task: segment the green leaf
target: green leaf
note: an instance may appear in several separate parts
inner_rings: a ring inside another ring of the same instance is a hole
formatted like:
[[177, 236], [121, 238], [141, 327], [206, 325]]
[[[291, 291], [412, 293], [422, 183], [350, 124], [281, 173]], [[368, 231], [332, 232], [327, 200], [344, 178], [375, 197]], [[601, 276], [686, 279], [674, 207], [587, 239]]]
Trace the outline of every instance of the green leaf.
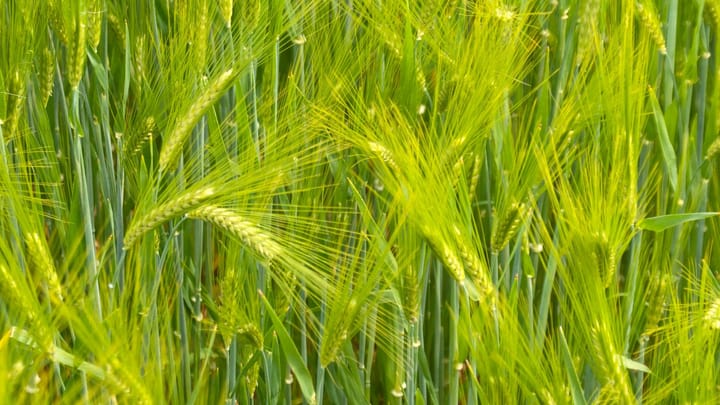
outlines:
[[625, 356], [620, 356], [622, 362], [624, 366], [625, 367], [630, 370], [639, 371], [646, 373], [651, 373], [650, 369], [645, 365], [639, 362], [633, 360]]
[[299, 384], [304, 397], [307, 402], [311, 404], [316, 404], [316, 395], [311, 375], [304, 362], [298, 350], [284, 326], [282, 322], [274, 311], [271, 304], [267, 300], [262, 292], [258, 291], [274, 326], [277, 337], [289, 364]]
[[575, 370], [570, 351], [562, 329], [563, 328], [559, 328], [559, 332], [561, 352], [569, 380], [573, 402], [575, 404], [586, 404], [586, 402], [580, 380]]
[[649, 96], [653, 112], [653, 117], [656, 125], [658, 138], [663, 158], [663, 162], [667, 173], [671, 188], [674, 193], [677, 188], [678, 178], [678, 172], [675, 152], [670, 139], [663, 113], [653, 89], [650, 87]]
[[703, 212], [700, 213], [670, 214], [647, 218], [640, 220], [638, 226], [640, 229], [658, 232], [671, 228], [684, 223], [708, 218], [714, 216], [720, 215], [720, 212]]

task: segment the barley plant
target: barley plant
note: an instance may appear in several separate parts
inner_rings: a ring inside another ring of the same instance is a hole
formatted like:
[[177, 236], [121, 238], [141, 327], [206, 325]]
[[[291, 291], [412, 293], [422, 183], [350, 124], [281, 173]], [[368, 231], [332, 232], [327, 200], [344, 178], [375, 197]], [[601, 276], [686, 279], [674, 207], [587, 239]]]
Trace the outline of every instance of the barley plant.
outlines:
[[294, 0], [0, 0], [0, 403], [173, 404], [718, 404], [720, 400], [720, 15], [719, 0]]

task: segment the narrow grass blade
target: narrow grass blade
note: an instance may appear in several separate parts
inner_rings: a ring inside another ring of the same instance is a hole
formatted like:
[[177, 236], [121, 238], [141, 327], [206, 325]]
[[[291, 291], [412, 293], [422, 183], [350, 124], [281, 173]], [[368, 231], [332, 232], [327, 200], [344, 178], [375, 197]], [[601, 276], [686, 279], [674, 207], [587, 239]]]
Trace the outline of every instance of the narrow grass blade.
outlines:
[[700, 220], [720, 215], [720, 212], [704, 212], [700, 213], [671, 214], [652, 217], [643, 219], [638, 224], [638, 228], [655, 232], [659, 232], [682, 224], [688, 222]]
[[280, 319], [274, 311], [272, 306], [262, 292], [258, 291], [262, 300], [275, 328], [278, 339], [290, 366], [299, 384], [305, 400], [312, 404], [316, 404], [316, 395], [311, 375], [303, 361], [301, 356], [298, 350]]
[[585, 400], [581, 383], [579, 377], [576, 372], [574, 366], [571, 353], [564, 335], [562, 328], [559, 329], [560, 346], [564, 363], [568, 376], [572, 396], [574, 404], [587, 404], [586, 400]]
[[677, 189], [678, 181], [678, 171], [675, 151], [672, 145], [664, 118], [662, 110], [653, 89], [650, 87], [649, 96], [650, 101], [653, 111], [653, 117], [656, 125], [659, 144], [662, 153], [663, 161], [668, 177], [673, 193]]

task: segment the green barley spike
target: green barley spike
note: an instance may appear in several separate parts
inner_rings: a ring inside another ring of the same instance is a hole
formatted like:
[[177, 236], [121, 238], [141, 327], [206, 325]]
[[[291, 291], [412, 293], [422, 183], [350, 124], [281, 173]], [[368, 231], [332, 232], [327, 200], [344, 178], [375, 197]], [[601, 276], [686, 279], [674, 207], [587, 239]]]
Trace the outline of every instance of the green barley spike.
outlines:
[[527, 214], [527, 209], [525, 203], [513, 203], [494, 229], [493, 235], [491, 243], [491, 247], [494, 252], [498, 252], [504, 248], [517, 233], [520, 226], [524, 221]]

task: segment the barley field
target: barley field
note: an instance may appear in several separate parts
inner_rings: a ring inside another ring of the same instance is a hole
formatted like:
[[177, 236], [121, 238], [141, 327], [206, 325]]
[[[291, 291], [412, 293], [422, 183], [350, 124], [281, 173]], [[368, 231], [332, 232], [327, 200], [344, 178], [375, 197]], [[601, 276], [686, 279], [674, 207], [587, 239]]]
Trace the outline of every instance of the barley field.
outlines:
[[720, 395], [720, 0], [0, 0], [0, 403], [77, 404], [719, 404]]

